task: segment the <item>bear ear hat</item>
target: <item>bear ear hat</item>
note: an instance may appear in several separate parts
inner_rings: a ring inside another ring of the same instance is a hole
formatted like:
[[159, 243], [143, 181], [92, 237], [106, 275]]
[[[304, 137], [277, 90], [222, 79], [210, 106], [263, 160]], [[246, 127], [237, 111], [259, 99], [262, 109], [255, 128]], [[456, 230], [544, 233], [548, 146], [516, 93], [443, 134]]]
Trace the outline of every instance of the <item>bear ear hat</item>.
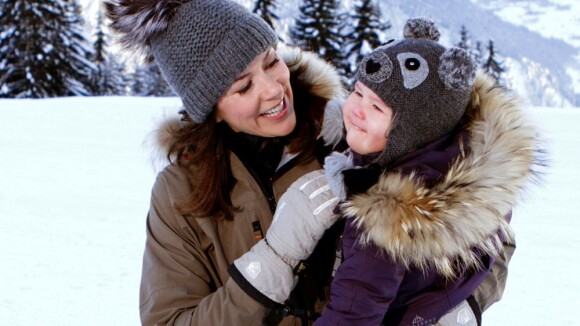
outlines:
[[413, 18], [408, 20], [405, 25], [403, 30], [403, 34], [404, 38], [409, 39], [428, 39], [437, 42], [440, 37], [440, 33], [438, 29], [433, 21], [427, 18], [420, 17], [418, 18]]
[[439, 59], [441, 63], [438, 72], [440, 78], [448, 89], [463, 91], [471, 89], [476, 77], [477, 64], [471, 55], [466, 51], [460, 48], [453, 47], [446, 50]]
[[119, 41], [122, 46], [126, 49], [139, 51], [145, 55], [150, 62], [153, 58], [149, 51], [150, 47], [150, 37], [165, 30], [174, 14], [176, 8], [191, 0], [161, 0], [157, 1], [149, 0], [111, 0], [103, 2], [107, 17], [111, 20], [111, 28], [121, 35]]

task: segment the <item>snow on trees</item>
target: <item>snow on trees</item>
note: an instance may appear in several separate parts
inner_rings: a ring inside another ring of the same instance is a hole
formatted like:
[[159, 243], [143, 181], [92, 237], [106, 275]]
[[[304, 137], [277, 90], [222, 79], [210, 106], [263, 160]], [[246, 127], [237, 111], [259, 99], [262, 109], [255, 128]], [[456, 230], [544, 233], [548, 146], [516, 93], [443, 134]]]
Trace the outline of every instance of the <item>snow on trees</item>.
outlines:
[[80, 14], [80, 8], [76, 0], [57, 0], [53, 1], [35, 0], [0, 0], [0, 26], [4, 26], [0, 38], [0, 97], [33, 98], [78, 95], [90, 95], [89, 76], [96, 66], [88, 59], [92, 51], [89, 43], [83, 34], [83, 21]]

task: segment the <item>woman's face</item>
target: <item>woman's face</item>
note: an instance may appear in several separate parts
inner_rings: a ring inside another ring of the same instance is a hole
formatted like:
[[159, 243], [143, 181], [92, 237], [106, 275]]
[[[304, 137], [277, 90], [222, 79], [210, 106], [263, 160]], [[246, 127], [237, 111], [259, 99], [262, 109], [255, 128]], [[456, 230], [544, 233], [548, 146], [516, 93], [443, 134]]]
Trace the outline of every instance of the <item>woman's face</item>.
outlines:
[[393, 110], [387, 105], [371, 90], [362, 83], [356, 82], [354, 91], [347, 99], [343, 107], [343, 116], [347, 134], [346, 140], [349, 146], [354, 152], [364, 155], [383, 151], [387, 144], [387, 139], [393, 120]]
[[236, 79], [232, 85], [218, 101], [216, 108], [217, 122], [224, 121], [235, 131], [263, 137], [270, 137], [287, 136], [296, 126], [296, 117], [293, 104], [293, 95], [290, 83], [290, 74], [287, 66], [278, 56], [274, 49], [270, 48], [255, 58], [248, 66]]

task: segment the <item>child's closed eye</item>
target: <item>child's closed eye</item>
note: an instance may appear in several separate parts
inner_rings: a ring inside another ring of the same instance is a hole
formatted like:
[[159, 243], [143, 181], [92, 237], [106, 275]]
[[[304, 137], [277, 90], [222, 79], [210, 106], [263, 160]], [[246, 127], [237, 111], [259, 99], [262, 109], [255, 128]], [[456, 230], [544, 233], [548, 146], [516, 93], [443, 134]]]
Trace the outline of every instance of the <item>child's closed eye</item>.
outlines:
[[379, 112], [384, 114], [384, 110], [377, 105], [375, 104], [372, 105], [375, 110]]

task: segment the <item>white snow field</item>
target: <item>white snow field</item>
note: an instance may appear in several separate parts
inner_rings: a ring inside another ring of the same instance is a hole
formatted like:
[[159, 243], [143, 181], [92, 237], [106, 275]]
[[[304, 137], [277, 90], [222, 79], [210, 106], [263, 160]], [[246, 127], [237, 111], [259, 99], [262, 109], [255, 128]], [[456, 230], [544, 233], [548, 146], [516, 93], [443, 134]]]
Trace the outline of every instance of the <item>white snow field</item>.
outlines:
[[[164, 114], [177, 112], [180, 102], [175, 98], [102, 97], [98, 98], [65, 98], [41, 100], [0, 100], [0, 324], [13, 326], [46, 325], [139, 325], [138, 308], [138, 293], [145, 233], [145, 222], [151, 188], [156, 173], [150, 159], [151, 149], [144, 145], [144, 140], [155, 124]], [[529, 112], [548, 138], [552, 162], [543, 187], [533, 189], [522, 204], [515, 210], [512, 223], [517, 235], [517, 250], [511, 263], [507, 289], [503, 299], [484, 314], [484, 325], [578, 325], [580, 281], [580, 219], [577, 214], [580, 196], [579, 146], [580, 126], [580, 109], [531, 108]]]

